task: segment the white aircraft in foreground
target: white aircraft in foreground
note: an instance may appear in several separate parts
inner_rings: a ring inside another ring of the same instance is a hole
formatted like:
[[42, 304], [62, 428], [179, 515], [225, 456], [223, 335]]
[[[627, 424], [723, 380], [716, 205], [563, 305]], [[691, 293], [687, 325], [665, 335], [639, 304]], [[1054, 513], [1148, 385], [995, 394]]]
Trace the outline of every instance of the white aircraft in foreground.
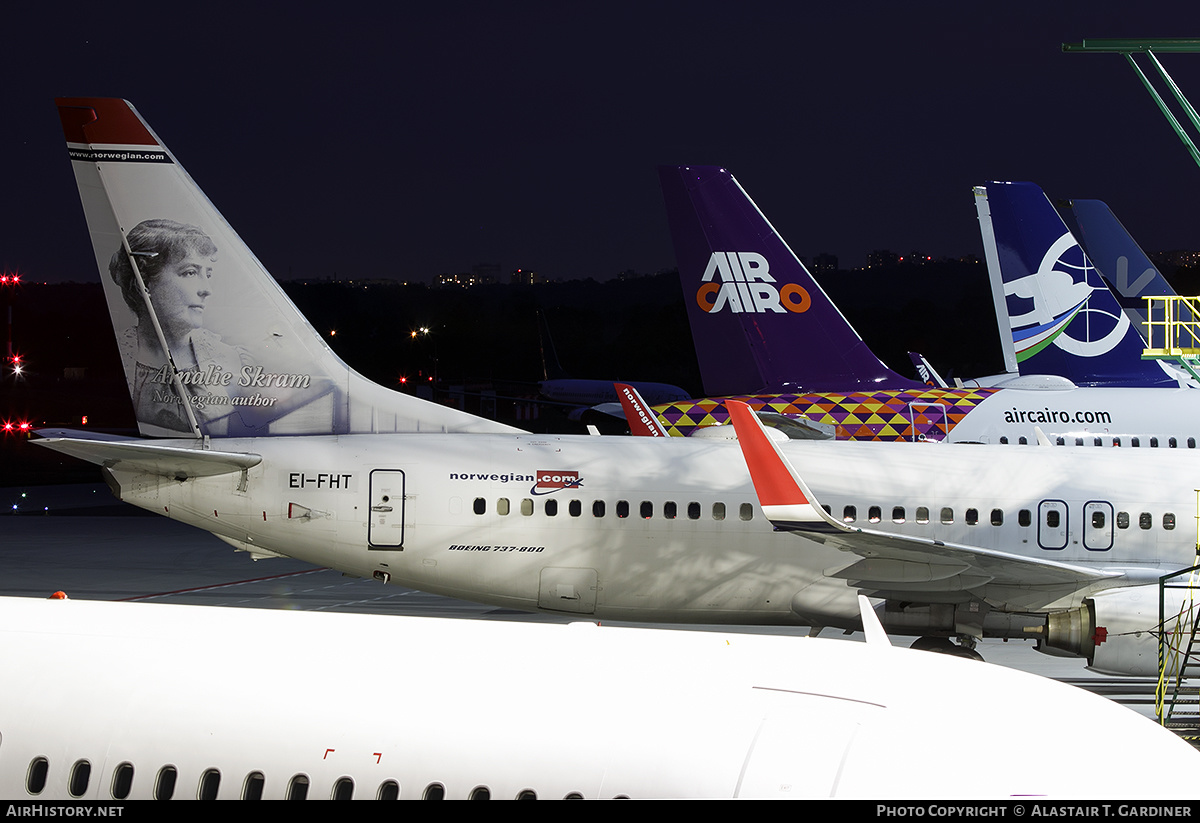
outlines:
[[[285, 555], [355, 575], [500, 606], [635, 621], [859, 627], [858, 593], [877, 598], [888, 631], [959, 639], [969, 648], [979, 636], [1037, 639], [1041, 648], [1083, 657], [1098, 671], [1126, 674], [1158, 673], [1158, 577], [1191, 564], [1196, 551], [1190, 527], [1200, 455], [1192, 449], [1073, 449], [820, 442], [788, 444], [786, 451], [840, 522], [889, 534], [890, 540], [778, 533], [763, 517], [737, 444], [678, 439], [532, 435], [371, 384], [333, 354], [129, 104], [118, 99], [60, 99], [59, 107], [141, 432], [152, 440], [44, 430], [43, 445], [99, 464], [119, 499], [209, 531], [255, 557]], [[1185, 603], [1176, 592], [1167, 613], [1179, 614]]]
[[[289, 799], [816, 798], [1183, 797], [1193, 792], [1200, 754], [1170, 732], [1103, 697], [1015, 670], [887, 646], [810, 638], [600, 627], [591, 623], [556, 625], [206, 607], [0, 598], [0, 795], [8, 799]], [[945, 756], [964, 752], [964, 731], [981, 744], [977, 756]], [[1069, 756], [1086, 736], [1087, 757]], [[1046, 753], [1046, 763], [1030, 763], [1029, 752]]]

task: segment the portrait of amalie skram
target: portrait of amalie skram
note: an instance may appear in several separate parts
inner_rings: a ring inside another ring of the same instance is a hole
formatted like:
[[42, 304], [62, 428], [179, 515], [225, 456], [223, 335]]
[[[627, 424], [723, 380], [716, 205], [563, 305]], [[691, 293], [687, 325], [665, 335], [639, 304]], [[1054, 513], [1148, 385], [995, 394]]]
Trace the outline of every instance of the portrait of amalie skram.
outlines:
[[[127, 235], [128, 246], [149, 295], [148, 302], [139, 289], [130, 254], [118, 247], [109, 262], [109, 273], [135, 317], [133, 326], [117, 334], [138, 422], [150, 433], [191, 435], [191, 431], [163, 344], [167, 347], [203, 434], [229, 436], [263, 434], [282, 425], [298, 431], [330, 430], [331, 406], [321, 410], [310, 408], [315, 401], [331, 393], [333, 382], [299, 371], [257, 362], [249, 349], [229, 339], [252, 340], [256, 332], [251, 328], [225, 328], [217, 324], [231, 322], [229, 314], [210, 318], [221, 284], [218, 247], [201, 227], [157, 217], [137, 224]], [[161, 340], [149, 315], [152, 310], [162, 331]], [[283, 345], [273, 347], [286, 357]], [[298, 413], [303, 419], [283, 420]]]

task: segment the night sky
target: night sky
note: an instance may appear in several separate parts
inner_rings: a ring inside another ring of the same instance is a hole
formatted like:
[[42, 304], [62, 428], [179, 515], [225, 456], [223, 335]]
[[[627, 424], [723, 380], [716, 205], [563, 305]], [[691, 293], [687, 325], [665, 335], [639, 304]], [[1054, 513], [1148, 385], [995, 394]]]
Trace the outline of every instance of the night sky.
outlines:
[[[1105, 199], [1146, 250], [1200, 247], [1195, 205], [1200, 173], [1122, 57], [1061, 53], [1061, 43], [1094, 37], [1197, 36], [1200, 30], [1194, 3], [1064, 2], [959, 2], [679, 4], [440, 3], [425, 11], [383, 11], [351, 2], [247, 12], [222, 4], [39, 4], [47, 10], [0, 11], [4, 44], [0, 266], [35, 280], [95, 280], [97, 276], [53, 101], [54, 96], [111, 96], [129, 99], [277, 278], [380, 277], [423, 280], [484, 262], [534, 269], [546, 278], [609, 277], [624, 269], [648, 272], [675, 265], [654, 167], [662, 163], [714, 164], [729, 167], [798, 254], [836, 253], [843, 267], [861, 266], [872, 248], [950, 256], [982, 253], [970, 187], [990, 179], [1034, 180], [1052, 196]], [[1163, 58], [1185, 93], [1200, 102], [1200, 54]]]

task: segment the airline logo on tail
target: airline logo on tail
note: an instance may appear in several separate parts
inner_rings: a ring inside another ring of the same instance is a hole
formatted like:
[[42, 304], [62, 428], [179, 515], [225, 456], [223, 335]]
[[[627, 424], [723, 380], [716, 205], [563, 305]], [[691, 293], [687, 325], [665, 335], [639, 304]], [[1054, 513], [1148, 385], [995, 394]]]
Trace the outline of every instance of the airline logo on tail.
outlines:
[[[1112, 313], [1089, 305], [1089, 299], [1097, 289], [1088, 283], [1090, 273], [1095, 271], [1070, 232], [1066, 232], [1048, 248], [1036, 272], [1004, 284], [1005, 297], [1032, 301], [1032, 308], [1019, 314], [1010, 309], [1010, 320], [1018, 362], [1029, 359], [1052, 343], [1069, 354], [1084, 357], [1097, 357], [1112, 351], [1123, 339], [1130, 325], [1128, 318], [1123, 312]], [[1072, 328], [1073, 335], [1066, 330], [1080, 314], [1088, 321]]]
[[[770, 274], [767, 258], [758, 252], [735, 252], [713, 251], [702, 278], [703, 283], [696, 293], [697, 304], [707, 313], [715, 313], [727, 308], [731, 313], [804, 313], [811, 305], [811, 298], [807, 290], [795, 283], [786, 283], [780, 289], [773, 285], [776, 281]], [[713, 279], [719, 274], [719, 281]]]

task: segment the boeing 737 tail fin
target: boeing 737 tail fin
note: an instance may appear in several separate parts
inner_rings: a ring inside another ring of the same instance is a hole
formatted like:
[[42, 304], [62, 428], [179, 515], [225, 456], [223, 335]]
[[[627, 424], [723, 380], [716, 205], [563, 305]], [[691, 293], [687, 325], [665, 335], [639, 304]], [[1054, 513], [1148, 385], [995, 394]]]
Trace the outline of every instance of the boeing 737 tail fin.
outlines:
[[[1146, 303], [1144, 298], [1148, 296], [1174, 296], [1174, 290], [1105, 203], [1098, 200], [1074, 200], [1068, 202], [1062, 212], [1073, 233], [1101, 275], [1116, 295], [1119, 303], [1144, 339], [1146, 334]], [[1191, 319], [1189, 313], [1179, 319], [1187, 321]], [[1187, 312], [1186, 306], [1180, 305], [1179, 310]]]
[[667, 437], [667, 433], [651, 408], [632, 385], [620, 383], [613, 383], [626, 418], [632, 436]]
[[57, 103], [141, 434], [165, 437], [246, 436], [421, 431], [514, 431], [508, 427], [385, 389], [354, 372], [333, 353], [128, 101], [102, 98], [61, 98]]
[[729, 172], [721, 168], [700, 166], [663, 167], [659, 169], [689, 319], [706, 394], [722, 395], [809, 390], [851, 391], [921, 386], [891, 371], [873, 354]]
[[993, 182], [974, 190], [996, 305], [1006, 308], [1013, 349], [1021, 374], [1061, 375], [1081, 386], [1175, 387], [1181, 383], [1156, 362], [1142, 360], [1143, 340], [1041, 189], [1032, 183]]

